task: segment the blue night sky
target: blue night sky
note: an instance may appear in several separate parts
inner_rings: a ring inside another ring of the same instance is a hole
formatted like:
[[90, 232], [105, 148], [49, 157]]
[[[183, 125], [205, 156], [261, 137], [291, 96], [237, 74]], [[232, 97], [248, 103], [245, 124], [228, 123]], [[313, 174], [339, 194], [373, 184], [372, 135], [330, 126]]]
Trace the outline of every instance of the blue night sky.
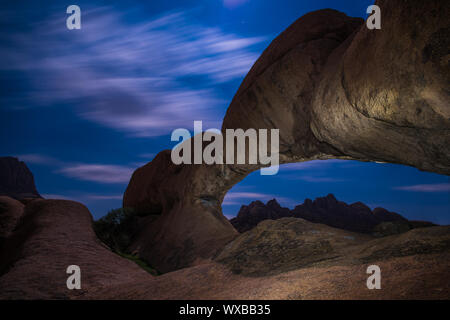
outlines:
[[[172, 148], [175, 143], [170, 141], [170, 132], [179, 127], [193, 129], [193, 120], [203, 120], [203, 128], [219, 128], [227, 107], [248, 70], [272, 39], [303, 14], [321, 8], [334, 8], [352, 16], [366, 17], [366, 8], [374, 1], [358, 0], [350, 1], [262, 0], [138, 1], [17, 1], [1, 2], [0, 19], [0, 156], [13, 155], [26, 162], [34, 174], [38, 190], [44, 197], [72, 199], [85, 203], [96, 218], [121, 205], [122, 195], [134, 169], [150, 161], [160, 150]], [[257, 199], [265, 201], [275, 197], [283, 205], [291, 208], [309, 198], [313, 198], [332, 193], [340, 200], [351, 203], [361, 201], [373, 208], [379, 206], [402, 214], [409, 219], [421, 219], [443, 224], [450, 224], [450, 177], [425, 172], [399, 165], [330, 160], [282, 166], [276, 176], [262, 176], [256, 171], [233, 188], [224, 200], [223, 211], [228, 216], [235, 216], [241, 205]], [[66, 25], [66, 7], [75, 3], [81, 7], [81, 30], [67, 30]]]

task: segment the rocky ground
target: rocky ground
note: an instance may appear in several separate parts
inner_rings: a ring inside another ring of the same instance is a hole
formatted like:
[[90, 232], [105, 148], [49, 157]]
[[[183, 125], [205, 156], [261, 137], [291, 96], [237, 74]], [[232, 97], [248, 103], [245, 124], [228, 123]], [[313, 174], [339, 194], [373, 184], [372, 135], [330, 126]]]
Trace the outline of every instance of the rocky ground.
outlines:
[[450, 295], [449, 275], [449, 253], [401, 257], [380, 261], [374, 261], [382, 270], [381, 290], [368, 290], [366, 286], [367, 275], [366, 271], [367, 265], [338, 265], [327, 267], [307, 267], [272, 276], [252, 277], [233, 274], [228, 268], [221, 264], [215, 263], [205, 264], [173, 272], [152, 279], [140, 280], [129, 283], [96, 290], [80, 298], [95, 299], [223, 299], [229, 300], [238, 299], [449, 299]]
[[[190, 267], [153, 277], [134, 263], [111, 252], [96, 237], [92, 229], [92, 218], [86, 207], [73, 201], [34, 199], [23, 204], [11, 198], [0, 197], [0, 221], [9, 221], [2, 230], [0, 246], [0, 299], [7, 299], [446, 299], [450, 298], [450, 226], [439, 226], [414, 229], [401, 234], [378, 238], [365, 234], [359, 234], [314, 223], [298, 218], [286, 218], [264, 221], [251, 230], [241, 234], [226, 246], [215, 258]], [[66, 286], [66, 267], [72, 264], [79, 265], [82, 272], [82, 290], [68, 290]], [[368, 290], [366, 286], [366, 269], [371, 263], [381, 267], [382, 290]]]
[[[276, 221], [266, 220], [254, 229], [241, 235], [226, 247], [214, 261], [147, 279], [94, 290], [80, 298], [133, 299], [450, 299], [450, 227], [431, 227], [412, 230], [403, 234], [375, 239], [367, 235], [352, 233], [319, 224], [313, 224], [302, 219], [284, 218]], [[367, 290], [367, 267], [374, 264], [381, 268], [381, 290]]]

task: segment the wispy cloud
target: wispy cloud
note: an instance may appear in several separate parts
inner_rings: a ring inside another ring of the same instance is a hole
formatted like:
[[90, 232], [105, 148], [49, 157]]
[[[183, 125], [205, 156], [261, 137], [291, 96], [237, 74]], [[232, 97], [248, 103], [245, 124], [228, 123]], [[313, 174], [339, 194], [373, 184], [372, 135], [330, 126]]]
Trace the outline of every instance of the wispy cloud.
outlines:
[[450, 183], [440, 183], [438, 184], [422, 184], [406, 186], [401, 186], [395, 187], [392, 189], [405, 191], [420, 192], [450, 192]]
[[[214, 85], [245, 76], [259, 54], [255, 46], [267, 40], [267, 37], [244, 37], [226, 32], [219, 28], [206, 26], [195, 23], [187, 12], [172, 12], [144, 21], [130, 18], [130, 13], [122, 12], [107, 7], [93, 10], [83, 10], [83, 22], [81, 31], [71, 32], [67, 30], [60, 14], [46, 21], [39, 21], [20, 31], [12, 32], [0, 31], [0, 41], [5, 44], [0, 52], [0, 70], [18, 70], [29, 79], [30, 86], [22, 98], [10, 97], [9, 104], [14, 103], [18, 107], [37, 104], [44, 106], [63, 103], [75, 106], [76, 113], [82, 118], [138, 136], [153, 136], [166, 134], [174, 128], [192, 126], [192, 120], [199, 120], [218, 126], [228, 101], [222, 100]], [[190, 77], [195, 77], [204, 81], [185, 81]]]
[[223, 3], [225, 7], [230, 8], [234, 8], [241, 5], [245, 3], [250, 0], [223, 0]]
[[60, 165], [63, 163], [62, 162], [55, 158], [46, 155], [38, 154], [20, 154], [15, 156], [21, 161], [23, 161], [26, 163], [45, 165]]
[[25, 154], [23, 155], [18, 155], [19, 160], [29, 163], [38, 164], [55, 168], [53, 172], [75, 179], [100, 183], [113, 184], [128, 183], [135, 168], [131, 166], [99, 163], [91, 163], [69, 162], [62, 161], [53, 157], [41, 154]]
[[86, 196], [88, 199], [97, 200], [111, 200], [116, 199], [114, 200], [119, 200], [123, 199], [123, 195], [122, 194], [112, 195], [104, 195], [90, 194]]
[[337, 178], [335, 173], [337, 168], [338, 169], [342, 166], [346, 165], [349, 161], [337, 159], [330, 159], [328, 160], [313, 160], [304, 162], [284, 164], [280, 167], [280, 177], [287, 180], [298, 180], [313, 183], [328, 183], [348, 181], [350, 179]]
[[335, 159], [330, 159], [328, 160], [314, 160], [303, 162], [284, 164], [280, 167], [280, 171], [297, 171], [306, 170], [317, 169], [328, 168], [336, 164], [342, 164], [347, 161], [343, 160]]
[[348, 179], [338, 178], [330, 176], [324, 176], [304, 175], [297, 176], [295, 175], [291, 175], [284, 178], [291, 180], [299, 180], [307, 182], [316, 183], [324, 183], [341, 182], [348, 181]]
[[144, 154], [139, 154], [139, 157], [149, 159], [153, 159], [156, 155], [156, 153], [142, 153]]
[[71, 178], [75, 178], [81, 180], [97, 182], [102, 183], [125, 183], [129, 182], [133, 169], [128, 167], [116, 165], [98, 164], [78, 164], [80, 165], [69, 166], [61, 168], [57, 172], [67, 176]]
[[41, 194], [41, 196], [45, 199], [51, 199], [66, 200], [79, 201], [78, 197], [68, 196], [70, 195], [54, 194]]
[[244, 204], [249, 201], [253, 201], [258, 200], [263, 201], [267, 201], [275, 198], [277, 201], [290, 204], [295, 202], [293, 200], [285, 197], [279, 197], [272, 194], [259, 193], [253, 192], [228, 192], [226, 195], [222, 204], [225, 205], [240, 205]]
[[228, 192], [225, 197], [223, 203], [223, 204], [227, 205], [234, 204], [241, 204], [241, 202], [236, 200], [243, 200], [247, 199], [258, 200], [262, 200], [270, 198], [270, 199], [274, 198], [270, 196], [270, 195], [262, 193], [246, 192]]
[[78, 193], [76, 194], [70, 194], [66, 195], [60, 194], [42, 194], [42, 197], [46, 199], [58, 199], [62, 200], [83, 201], [87, 201], [94, 200], [92, 201], [115, 200], [121, 200], [124, 196], [120, 194], [110, 195], [96, 194], [82, 193]]

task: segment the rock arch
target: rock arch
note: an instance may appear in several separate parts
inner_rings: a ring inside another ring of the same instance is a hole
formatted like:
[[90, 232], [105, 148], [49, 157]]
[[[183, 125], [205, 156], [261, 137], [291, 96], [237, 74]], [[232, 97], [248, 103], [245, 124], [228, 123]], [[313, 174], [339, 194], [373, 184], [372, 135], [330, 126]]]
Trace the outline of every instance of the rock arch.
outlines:
[[[335, 10], [321, 10], [304, 15], [277, 37], [263, 53], [245, 78], [227, 111], [222, 128], [257, 128], [280, 128], [280, 162], [284, 163], [333, 158], [399, 163], [442, 174], [450, 174], [450, 163], [449, 46], [450, 30], [448, 20], [450, 5], [444, 1], [395, 1], [381, 0], [376, 3], [382, 10], [382, 30], [367, 30], [362, 19], [349, 17]], [[159, 270], [165, 272], [188, 266], [213, 257], [236, 236], [236, 232], [221, 212], [221, 204], [227, 191], [248, 174], [259, 167], [254, 165], [175, 165], [171, 162], [169, 149], [159, 153], [153, 161], [135, 171], [125, 193], [123, 203], [124, 207], [133, 207], [142, 217], [141, 230], [130, 248]]]

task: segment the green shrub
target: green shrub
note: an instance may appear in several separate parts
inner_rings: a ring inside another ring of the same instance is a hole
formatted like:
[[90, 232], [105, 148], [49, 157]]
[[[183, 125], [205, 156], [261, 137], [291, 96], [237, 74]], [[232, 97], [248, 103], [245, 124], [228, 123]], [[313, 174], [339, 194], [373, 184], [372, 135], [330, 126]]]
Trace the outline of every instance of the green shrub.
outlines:
[[133, 209], [131, 208], [118, 208], [110, 211], [105, 216], [94, 222], [94, 230], [98, 238], [109, 247], [112, 251], [121, 256], [134, 262], [152, 275], [158, 275], [159, 273], [138, 257], [127, 253], [127, 249], [131, 243], [134, 234], [136, 234], [138, 225], [138, 220]]
[[126, 251], [132, 240], [132, 236], [137, 232], [137, 220], [134, 214], [134, 210], [130, 208], [120, 208], [111, 210], [107, 215], [94, 222], [94, 230], [98, 238], [108, 246], [113, 252], [126, 252]]

